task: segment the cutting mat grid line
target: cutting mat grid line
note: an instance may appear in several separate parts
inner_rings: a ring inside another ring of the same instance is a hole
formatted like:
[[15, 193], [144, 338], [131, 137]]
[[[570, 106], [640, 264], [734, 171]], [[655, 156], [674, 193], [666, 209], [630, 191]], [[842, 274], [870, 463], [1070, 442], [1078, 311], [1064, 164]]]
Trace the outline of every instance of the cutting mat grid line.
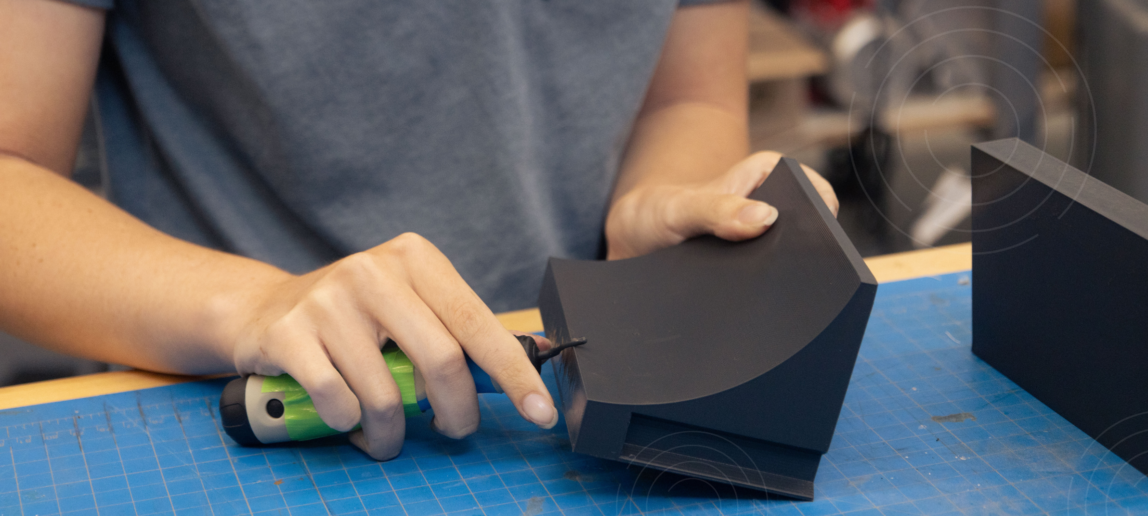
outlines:
[[[427, 415], [407, 421], [407, 443], [398, 459], [376, 463], [339, 438], [258, 449], [238, 447], [220, 429], [217, 402], [225, 380], [207, 381], [0, 411], [0, 514], [98, 516], [177, 514], [183, 516], [375, 514], [597, 515], [640, 514], [857, 514], [1130, 514], [1148, 512], [1148, 479], [971, 354], [971, 275], [964, 273], [881, 285], [829, 454], [824, 455], [816, 482], [816, 501], [799, 502], [572, 454], [563, 424], [546, 432], [521, 419], [505, 396], [481, 396], [482, 423], [477, 434], [457, 442], [434, 434]], [[554, 374], [546, 367], [543, 378], [554, 392]]]

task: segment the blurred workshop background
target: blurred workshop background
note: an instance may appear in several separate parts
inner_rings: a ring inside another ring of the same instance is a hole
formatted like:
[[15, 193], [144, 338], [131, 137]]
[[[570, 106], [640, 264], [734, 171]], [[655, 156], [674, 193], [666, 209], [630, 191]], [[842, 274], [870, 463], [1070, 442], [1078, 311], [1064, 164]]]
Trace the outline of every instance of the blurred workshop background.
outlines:
[[[870, 256], [969, 241], [971, 202], [969, 171], [970, 143], [1016, 136], [1148, 203], [1148, 12], [1148, 0], [754, 0], [749, 61], [751, 138], [753, 150], [776, 149], [817, 169], [833, 183], [843, 204], [838, 219], [863, 255]], [[109, 365], [57, 355], [0, 333], [0, 386], [109, 370]], [[101, 180], [98, 140], [90, 120], [77, 165], [76, 180], [99, 193]]]

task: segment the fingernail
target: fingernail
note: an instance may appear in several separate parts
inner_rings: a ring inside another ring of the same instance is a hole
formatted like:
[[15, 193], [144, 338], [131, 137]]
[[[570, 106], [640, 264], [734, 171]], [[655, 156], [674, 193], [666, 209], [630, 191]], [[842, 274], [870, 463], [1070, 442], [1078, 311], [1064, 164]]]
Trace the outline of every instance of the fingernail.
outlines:
[[778, 211], [773, 207], [765, 203], [755, 202], [743, 208], [739, 215], [739, 220], [747, 226], [756, 227], [772, 225], [776, 220], [778, 216]]
[[542, 428], [547, 429], [553, 428], [557, 422], [558, 418], [558, 413], [554, 406], [548, 402], [541, 394], [533, 393], [525, 397], [523, 404], [523, 408], [528, 418]]

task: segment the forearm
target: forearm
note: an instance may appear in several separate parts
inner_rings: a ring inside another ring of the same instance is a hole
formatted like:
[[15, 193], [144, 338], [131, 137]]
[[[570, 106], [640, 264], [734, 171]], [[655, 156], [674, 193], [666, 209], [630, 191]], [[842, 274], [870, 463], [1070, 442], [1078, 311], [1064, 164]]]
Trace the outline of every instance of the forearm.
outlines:
[[64, 353], [159, 371], [195, 374], [234, 370], [231, 348], [238, 332], [237, 315], [262, 300], [252, 298], [260, 288], [286, 280], [288, 274], [263, 263], [210, 250], [162, 234], [73, 183], [45, 169], [17, 158], [0, 154], [0, 262], [6, 265], [0, 269], [0, 329]]
[[641, 187], [656, 185], [680, 185], [702, 182], [720, 174], [748, 154], [748, 107], [746, 65], [748, 41], [748, 1], [735, 1], [680, 9], [672, 21], [663, 50], [630, 137], [612, 198], [614, 202]]
[[719, 176], [748, 153], [746, 56], [748, 43], [748, 1], [737, 1], [682, 8], [675, 14], [643, 103], [635, 122], [617, 177], [607, 220], [607, 240], [613, 257], [630, 255], [641, 250], [629, 249], [619, 255], [615, 250], [617, 243], [628, 240], [624, 227], [659, 225], [638, 220], [677, 211], [670, 207], [657, 205], [682, 196], [668, 195], [667, 187], [693, 187]]
[[730, 181], [721, 178], [748, 153], [746, 56], [748, 43], [748, 1], [737, 1], [682, 8], [675, 15], [642, 106], [638, 114], [619, 171], [606, 220], [607, 259], [617, 259], [638, 256], [706, 232], [726, 239], [743, 239], [757, 235], [776, 218], [776, 210], [764, 205], [750, 207], [744, 200], [750, 175], [742, 174]]
[[665, 106], [642, 116], [637, 120], [620, 170], [613, 196], [613, 202], [639, 187], [657, 185], [677, 185], [695, 183], [708, 180], [724, 172], [748, 154], [747, 115], [723, 107], [707, 103], [686, 101]]

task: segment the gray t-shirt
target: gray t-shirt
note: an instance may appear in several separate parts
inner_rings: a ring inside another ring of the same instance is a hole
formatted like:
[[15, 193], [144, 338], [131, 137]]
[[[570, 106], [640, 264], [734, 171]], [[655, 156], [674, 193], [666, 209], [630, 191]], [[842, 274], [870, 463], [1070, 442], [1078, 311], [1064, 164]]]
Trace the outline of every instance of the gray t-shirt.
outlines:
[[677, 0], [346, 0], [317, 2], [292, 0], [72, 0], [109, 10], [106, 43], [97, 80], [95, 108], [109, 199], [157, 229], [186, 240], [259, 259], [295, 273], [306, 272], [409, 231], [425, 236], [443, 251], [478, 294], [496, 311], [533, 306], [548, 256], [594, 258], [600, 251], [606, 203], [626, 140], [660, 52]]

